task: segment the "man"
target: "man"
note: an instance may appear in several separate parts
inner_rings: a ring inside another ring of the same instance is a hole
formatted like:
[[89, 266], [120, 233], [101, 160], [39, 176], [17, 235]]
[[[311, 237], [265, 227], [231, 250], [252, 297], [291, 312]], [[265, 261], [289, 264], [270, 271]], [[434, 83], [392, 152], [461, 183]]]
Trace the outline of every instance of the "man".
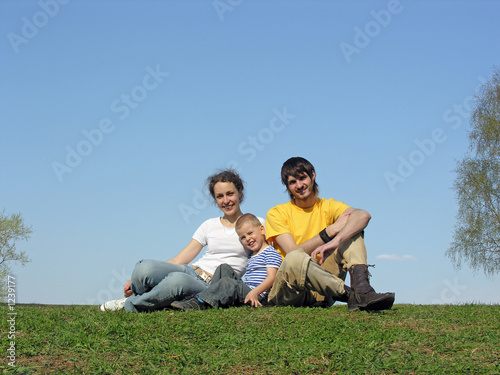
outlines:
[[[282, 181], [290, 195], [291, 201], [274, 207], [267, 213], [266, 222], [267, 240], [274, 242], [275, 247], [284, 258], [269, 296], [269, 301], [276, 305], [311, 306], [323, 299], [329, 306], [337, 300], [347, 302], [349, 311], [358, 310], [374, 311], [390, 309], [394, 303], [395, 293], [376, 293], [370, 284], [363, 230], [371, 218], [370, 214], [363, 210], [353, 208], [341, 202], [330, 199], [319, 198], [314, 167], [309, 161], [300, 157], [292, 157], [283, 164], [281, 172]], [[348, 271], [350, 275], [350, 287], [343, 284]]]

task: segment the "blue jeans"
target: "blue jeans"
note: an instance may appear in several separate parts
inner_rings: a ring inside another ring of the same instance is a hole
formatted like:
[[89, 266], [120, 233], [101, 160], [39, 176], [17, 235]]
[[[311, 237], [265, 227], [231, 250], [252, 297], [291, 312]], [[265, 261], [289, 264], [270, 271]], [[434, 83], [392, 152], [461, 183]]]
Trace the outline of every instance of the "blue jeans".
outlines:
[[136, 265], [133, 271], [131, 279], [131, 288], [134, 294], [126, 300], [124, 310], [131, 312], [152, 311], [169, 307], [174, 300], [182, 300], [201, 292], [207, 288], [208, 284], [199, 278], [191, 267], [187, 265], [177, 265], [163, 261], [151, 260], [141, 260]]

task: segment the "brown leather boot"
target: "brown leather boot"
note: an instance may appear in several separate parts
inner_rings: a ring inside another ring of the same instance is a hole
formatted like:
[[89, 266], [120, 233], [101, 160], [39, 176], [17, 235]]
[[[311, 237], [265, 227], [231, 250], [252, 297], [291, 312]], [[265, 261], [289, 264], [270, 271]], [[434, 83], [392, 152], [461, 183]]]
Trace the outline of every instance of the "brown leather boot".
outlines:
[[349, 270], [351, 283], [352, 292], [348, 294], [348, 311], [362, 310], [365, 311], [376, 311], [390, 309], [393, 305], [395, 298], [395, 293], [376, 293], [369, 283], [369, 278], [368, 265], [353, 265]]

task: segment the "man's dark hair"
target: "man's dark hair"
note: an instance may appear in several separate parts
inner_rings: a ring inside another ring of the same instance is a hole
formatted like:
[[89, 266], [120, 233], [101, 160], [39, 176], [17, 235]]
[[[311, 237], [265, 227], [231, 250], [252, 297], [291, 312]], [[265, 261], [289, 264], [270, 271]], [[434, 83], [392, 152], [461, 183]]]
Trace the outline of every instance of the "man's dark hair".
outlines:
[[[284, 162], [281, 171], [281, 176], [282, 182], [286, 187], [292, 201], [294, 198], [293, 194], [289, 191], [288, 186], [288, 178], [291, 176], [295, 178], [299, 178], [305, 174], [311, 178], [313, 178], [313, 172], [315, 172], [314, 166], [310, 162], [304, 158], [300, 157], [293, 157]], [[317, 194], [319, 193], [319, 186], [314, 179], [313, 191]]]

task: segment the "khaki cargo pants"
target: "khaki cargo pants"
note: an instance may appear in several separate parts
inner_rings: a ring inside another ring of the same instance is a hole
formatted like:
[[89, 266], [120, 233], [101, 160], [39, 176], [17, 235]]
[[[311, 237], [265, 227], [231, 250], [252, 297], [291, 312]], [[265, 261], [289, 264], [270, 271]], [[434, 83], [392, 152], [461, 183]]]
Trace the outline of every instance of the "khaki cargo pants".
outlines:
[[278, 306], [311, 306], [318, 302], [324, 301], [329, 305], [333, 304], [336, 297], [344, 293], [344, 282], [347, 272], [351, 266], [358, 264], [367, 264], [366, 248], [364, 242], [364, 233], [361, 232], [342, 244], [326, 258], [321, 266], [300, 248], [286, 255], [279, 269], [268, 299], [271, 304]]

